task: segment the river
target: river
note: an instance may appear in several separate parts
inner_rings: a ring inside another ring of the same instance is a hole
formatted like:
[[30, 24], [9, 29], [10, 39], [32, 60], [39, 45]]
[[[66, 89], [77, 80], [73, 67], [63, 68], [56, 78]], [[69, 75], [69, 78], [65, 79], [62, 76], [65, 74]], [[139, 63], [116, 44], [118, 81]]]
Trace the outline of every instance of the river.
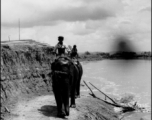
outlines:
[[[82, 84], [84, 79], [86, 82], [90, 82], [93, 84], [102, 91], [109, 95], [119, 99], [125, 96], [129, 96], [140, 105], [150, 109], [151, 103], [151, 60], [103, 60], [99, 61], [83, 62], [82, 63], [83, 69], [84, 71], [82, 79]], [[125, 119], [130, 120], [141, 120], [138, 118], [142, 118], [145, 120], [151, 120], [151, 113], [143, 113], [145, 114], [139, 113], [134, 113], [134, 115], [131, 115]], [[81, 93], [84, 94], [88, 94], [89, 90], [85, 87], [81, 87]], [[100, 94], [93, 89], [98, 96], [102, 97], [101, 94]]]

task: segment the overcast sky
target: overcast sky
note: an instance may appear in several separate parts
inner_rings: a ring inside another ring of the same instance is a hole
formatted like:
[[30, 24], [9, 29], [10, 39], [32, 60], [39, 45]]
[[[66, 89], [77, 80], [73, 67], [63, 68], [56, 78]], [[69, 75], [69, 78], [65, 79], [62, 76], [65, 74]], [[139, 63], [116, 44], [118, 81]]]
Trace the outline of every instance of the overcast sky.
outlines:
[[1, 0], [1, 40], [9, 40], [8, 35], [11, 40], [15, 40], [19, 39], [18, 24], [20, 18], [21, 34], [21, 39], [31, 39], [42, 42], [47, 43], [53, 46], [57, 43], [57, 38], [60, 34], [65, 37], [64, 43], [71, 45], [76, 44], [79, 52], [92, 51], [100, 51], [105, 52], [112, 51], [112, 47], [116, 42], [118, 37], [121, 36], [125, 37], [132, 45], [138, 51], [151, 51], [151, 0]]

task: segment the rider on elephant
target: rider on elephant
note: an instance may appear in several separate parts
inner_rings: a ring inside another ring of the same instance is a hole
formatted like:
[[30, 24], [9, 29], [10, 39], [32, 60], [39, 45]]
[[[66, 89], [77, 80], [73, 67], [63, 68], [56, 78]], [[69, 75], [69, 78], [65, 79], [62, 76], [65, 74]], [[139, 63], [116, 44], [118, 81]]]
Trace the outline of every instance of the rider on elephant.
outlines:
[[73, 48], [72, 48], [70, 57], [73, 58], [78, 58], [79, 57], [77, 47], [76, 45], [73, 45]]
[[65, 55], [70, 53], [70, 49], [68, 48], [66, 44], [63, 43], [64, 37], [63, 36], [59, 36], [58, 39], [59, 42], [58, 42], [53, 51], [55, 53], [57, 57], [62, 56], [62, 57], [65, 56]]

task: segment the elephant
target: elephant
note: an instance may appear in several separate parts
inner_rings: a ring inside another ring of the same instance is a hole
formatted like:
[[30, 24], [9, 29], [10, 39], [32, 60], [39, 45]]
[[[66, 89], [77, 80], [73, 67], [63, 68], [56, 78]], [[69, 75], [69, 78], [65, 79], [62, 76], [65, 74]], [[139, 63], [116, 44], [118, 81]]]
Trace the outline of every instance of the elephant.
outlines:
[[76, 98], [80, 98], [80, 86], [81, 80], [83, 73], [83, 69], [81, 63], [76, 59], [73, 60], [75, 64], [79, 71], [78, 70], [79, 74], [76, 86], [76, 91], [75, 96]]
[[[57, 116], [62, 118], [66, 116], [69, 116], [70, 112], [70, 107], [74, 108], [76, 107], [75, 98], [80, 95], [80, 81], [82, 74], [82, 70], [78, 70], [81, 69], [83, 69], [82, 68], [81, 64], [75, 65], [73, 61], [66, 57], [60, 57], [54, 61], [51, 65], [52, 73], [52, 85], [53, 91], [55, 98], [57, 106]], [[71, 96], [71, 102], [69, 99]]]

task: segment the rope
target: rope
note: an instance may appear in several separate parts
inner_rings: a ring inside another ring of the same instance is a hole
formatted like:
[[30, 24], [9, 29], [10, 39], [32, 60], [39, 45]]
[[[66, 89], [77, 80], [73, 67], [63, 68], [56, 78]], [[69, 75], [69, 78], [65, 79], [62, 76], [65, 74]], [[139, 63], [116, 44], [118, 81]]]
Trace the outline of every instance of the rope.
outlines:
[[59, 71], [54, 71], [55, 73], [66, 74], [67, 75], [69, 73], [65, 72]]

